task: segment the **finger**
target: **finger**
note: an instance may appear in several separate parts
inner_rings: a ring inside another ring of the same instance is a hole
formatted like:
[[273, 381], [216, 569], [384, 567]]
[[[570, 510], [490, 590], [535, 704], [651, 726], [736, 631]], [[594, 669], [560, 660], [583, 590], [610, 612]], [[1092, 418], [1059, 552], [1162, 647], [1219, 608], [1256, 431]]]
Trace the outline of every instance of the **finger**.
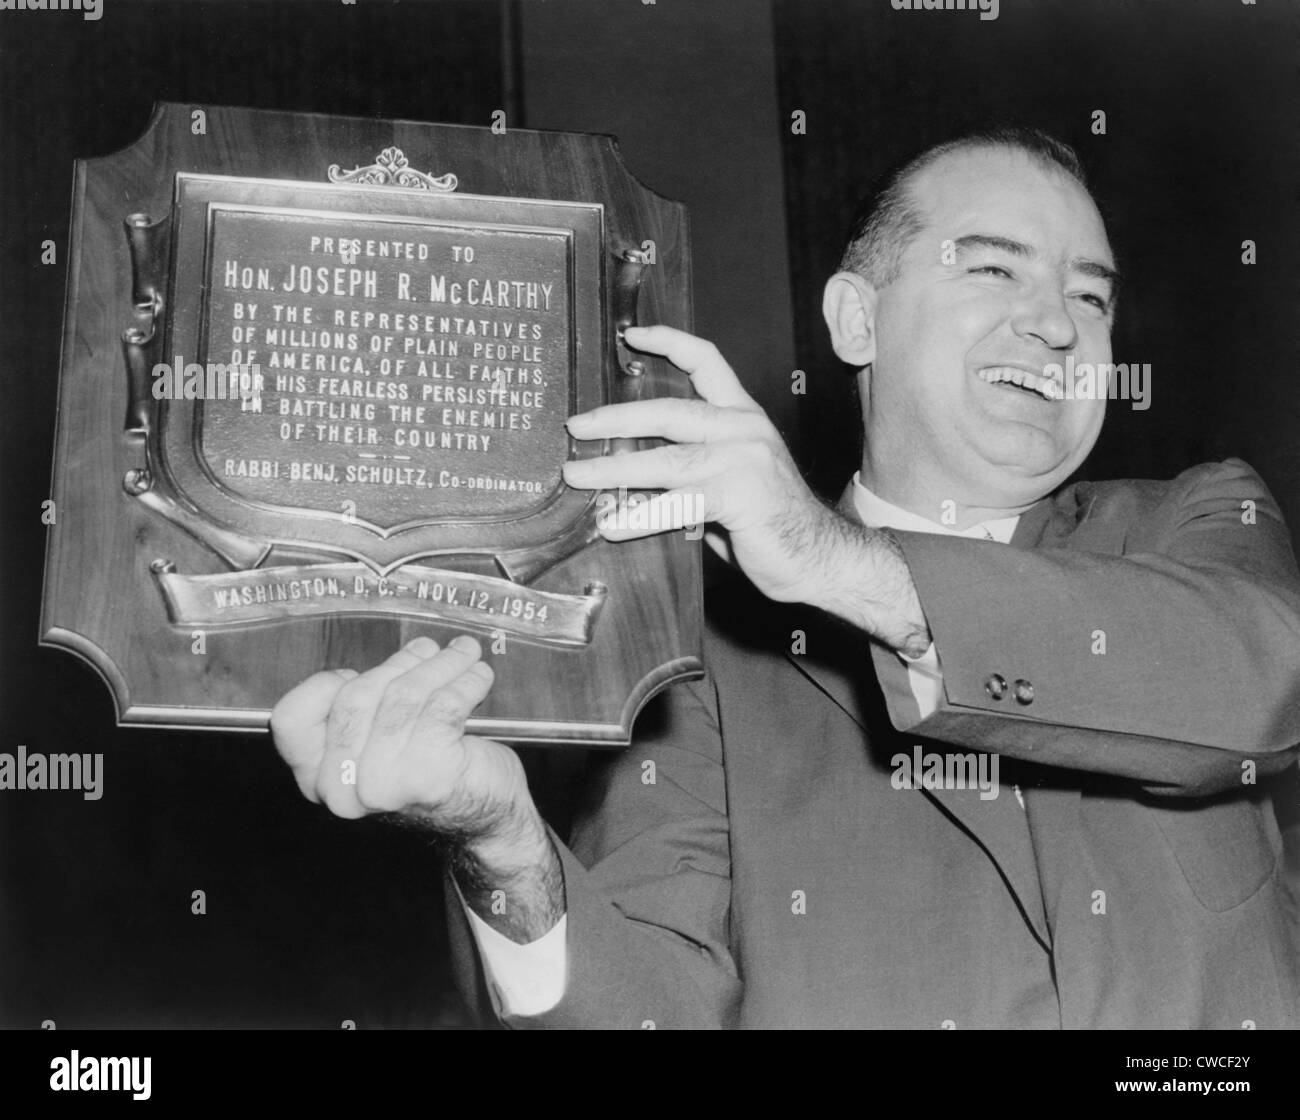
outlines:
[[388, 683], [439, 652], [439, 645], [430, 638], [420, 637], [409, 642], [380, 664], [352, 679], [341, 689], [328, 715], [326, 741], [326, 750], [350, 752], [364, 745], [375, 710]]
[[403, 688], [419, 695], [422, 700], [435, 690], [457, 678], [482, 657], [482, 649], [478, 641], [468, 634], [461, 634], [452, 640], [442, 651], [414, 666], [403, 675], [398, 682]]
[[328, 713], [341, 689], [358, 675], [354, 670], [340, 669], [316, 673], [285, 694], [276, 704], [271, 712], [270, 727], [277, 751], [289, 767], [301, 791], [309, 800], [318, 801], [314, 786], [324, 749]]
[[700, 488], [727, 469], [733, 461], [730, 444], [676, 444], [620, 455], [568, 461], [562, 465], [563, 478], [571, 486], [581, 489], [643, 489]]
[[573, 437], [583, 440], [622, 438], [664, 438], [680, 443], [705, 443], [729, 439], [752, 438], [765, 433], [766, 417], [759, 411], [726, 409], [705, 401], [674, 398], [656, 399], [607, 405], [570, 417], [566, 424]]
[[[494, 677], [491, 667], [481, 661], [478, 643], [468, 636], [460, 636], [438, 655], [421, 663], [388, 684], [377, 712], [363, 758], [362, 783], [358, 791], [361, 802], [369, 808], [394, 811], [408, 807], [415, 798], [415, 789], [425, 786], [432, 775], [411, 772], [410, 759], [402, 756], [412, 744], [427, 739], [426, 746], [438, 749], [457, 739], [471, 710], [483, 699]], [[429, 770], [429, 759], [423, 759], [424, 768]]]
[[379, 665], [349, 681], [339, 691], [327, 717], [323, 757], [318, 768], [314, 785], [316, 795], [334, 814], [347, 818], [360, 817], [366, 811], [358, 799], [356, 789], [360, 758], [365, 749], [377, 707], [389, 682], [416, 665], [437, 655], [440, 646], [430, 638], [420, 637], [408, 643]]
[[402, 665], [398, 670], [372, 682], [372, 691], [366, 699], [373, 699], [365, 729], [365, 743], [386, 741], [397, 735], [409, 735], [411, 725], [430, 694], [458, 676], [481, 658], [481, 648], [475, 639], [467, 635], [459, 635], [442, 650], [434, 652], [432, 656], [417, 658]]
[[[486, 698], [496, 677], [492, 667], [484, 661], [475, 661], [465, 671], [426, 697], [405, 749], [416, 761], [416, 770], [436, 752], [459, 740], [464, 733], [466, 721]], [[445, 794], [445, 790], [432, 790], [422, 784], [416, 794], [425, 799], [430, 793]]]
[[622, 503], [598, 516], [597, 526], [605, 540], [616, 541], [635, 539], [663, 532], [685, 529], [689, 540], [698, 540], [703, 534], [704, 524], [710, 517], [705, 493], [700, 490], [676, 489], [649, 496], [638, 502]]
[[626, 344], [631, 348], [663, 356], [690, 376], [693, 387], [707, 402], [723, 407], [754, 408], [758, 407], [741, 385], [735, 374], [712, 342], [667, 326], [644, 327], [628, 327], [624, 334]]

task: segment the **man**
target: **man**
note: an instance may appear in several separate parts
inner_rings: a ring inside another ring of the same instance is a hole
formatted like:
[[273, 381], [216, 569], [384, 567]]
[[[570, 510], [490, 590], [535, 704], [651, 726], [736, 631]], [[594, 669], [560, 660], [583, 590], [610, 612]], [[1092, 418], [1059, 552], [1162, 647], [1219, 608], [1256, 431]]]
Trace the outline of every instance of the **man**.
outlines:
[[[632, 750], [594, 760], [589, 795], [567, 847], [540, 820], [513, 751], [460, 730], [493, 681], [473, 639], [414, 642], [368, 673], [318, 673], [280, 701], [271, 728], [304, 793], [342, 816], [399, 811], [448, 840], [453, 926], [471, 999], [516, 1026], [1280, 1027], [1300, 1025], [1298, 927], [1264, 780], [1293, 762], [1300, 737], [1300, 581], [1277, 506], [1243, 462], [1201, 465], [1170, 481], [1063, 485], [1096, 442], [1106, 402], [1062, 393], [1065, 362], [1108, 364], [1117, 275], [1104, 228], [1072, 151], [1036, 131], [998, 131], [931, 149], [898, 173], [869, 208], [824, 296], [824, 312], [837, 355], [857, 368], [866, 436], [861, 468], [835, 511], [809, 493], [771, 425], [709, 344], [663, 327], [627, 331], [629, 346], [666, 356], [690, 374], [702, 400], [637, 402], [571, 418], [578, 439], [663, 435], [669, 447], [565, 465], [570, 485], [700, 491], [725, 548], [758, 592], [713, 595], [705, 682], [670, 688], [659, 711], [640, 720]], [[356, 762], [355, 786], [341, 780], [345, 761]]]

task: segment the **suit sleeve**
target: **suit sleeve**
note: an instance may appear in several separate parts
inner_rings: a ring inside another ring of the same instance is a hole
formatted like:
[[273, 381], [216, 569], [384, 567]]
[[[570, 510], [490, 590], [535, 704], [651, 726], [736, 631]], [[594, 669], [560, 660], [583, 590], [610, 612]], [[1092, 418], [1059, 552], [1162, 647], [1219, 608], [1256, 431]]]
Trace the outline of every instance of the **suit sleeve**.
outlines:
[[[741, 988], [728, 947], [730, 869], [725, 790], [716, 703], [712, 685], [708, 681], [674, 685], [641, 715], [630, 749], [596, 755], [585, 798], [567, 846], [553, 835], [565, 876], [568, 976], [564, 997], [554, 1009], [534, 1018], [506, 1017], [504, 1024], [515, 1028], [610, 1029], [720, 1028], [732, 1025]], [[468, 927], [453, 890], [448, 908], [458, 986], [471, 1008], [486, 1019], [492, 1007]]]
[[1111, 511], [1116, 523], [1139, 518], [1127, 534], [1142, 546], [1114, 553], [1055, 547], [1026, 550], [977, 540], [897, 532], [943, 667], [944, 700], [933, 714], [919, 721], [898, 657], [879, 646], [872, 652], [894, 726], [922, 736], [1048, 765], [1131, 778], [1156, 794], [1199, 796], [1241, 788], [1243, 782], [1282, 770], [1295, 759], [1300, 735], [1300, 579], [1280, 511], [1260, 478], [1240, 459], [1195, 468], [1179, 477], [1163, 500]]

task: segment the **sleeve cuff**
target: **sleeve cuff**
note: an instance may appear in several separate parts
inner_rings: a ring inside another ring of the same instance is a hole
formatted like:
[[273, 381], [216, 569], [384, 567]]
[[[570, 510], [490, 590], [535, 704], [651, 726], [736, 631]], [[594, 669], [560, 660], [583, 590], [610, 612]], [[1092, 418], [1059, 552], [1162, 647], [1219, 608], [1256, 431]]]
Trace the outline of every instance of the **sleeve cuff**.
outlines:
[[567, 985], [567, 915], [562, 916], [553, 928], [533, 942], [519, 944], [495, 930], [467, 905], [462, 895], [460, 899], [478, 948], [488, 986], [498, 1016], [532, 1017], [550, 1011], [560, 1003]]
[[913, 657], [901, 651], [897, 651], [898, 657], [910, 666], [915, 665], [921, 668], [928, 668], [938, 672], [938, 658], [934, 643], [933, 640], [922, 654]]
[[933, 640], [923, 654], [911, 658], [900, 650], [897, 655], [907, 667], [908, 683], [920, 711], [920, 719], [925, 719], [936, 710], [943, 698], [943, 677], [935, 645]]

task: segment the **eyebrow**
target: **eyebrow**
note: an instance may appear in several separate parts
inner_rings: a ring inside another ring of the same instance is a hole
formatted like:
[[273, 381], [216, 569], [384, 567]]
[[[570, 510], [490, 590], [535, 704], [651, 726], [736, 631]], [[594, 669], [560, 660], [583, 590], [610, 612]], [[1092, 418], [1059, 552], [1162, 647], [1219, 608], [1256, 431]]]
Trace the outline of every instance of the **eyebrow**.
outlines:
[[[954, 243], [958, 251], [983, 248], [997, 250], [1020, 258], [1031, 258], [1037, 255], [1036, 251], [1027, 244], [1006, 237], [976, 233], [957, 238]], [[1121, 280], [1120, 272], [1113, 267], [1087, 258], [1075, 257], [1069, 263], [1070, 269], [1088, 277], [1109, 283], [1114, 291], [1118, 290]]]

